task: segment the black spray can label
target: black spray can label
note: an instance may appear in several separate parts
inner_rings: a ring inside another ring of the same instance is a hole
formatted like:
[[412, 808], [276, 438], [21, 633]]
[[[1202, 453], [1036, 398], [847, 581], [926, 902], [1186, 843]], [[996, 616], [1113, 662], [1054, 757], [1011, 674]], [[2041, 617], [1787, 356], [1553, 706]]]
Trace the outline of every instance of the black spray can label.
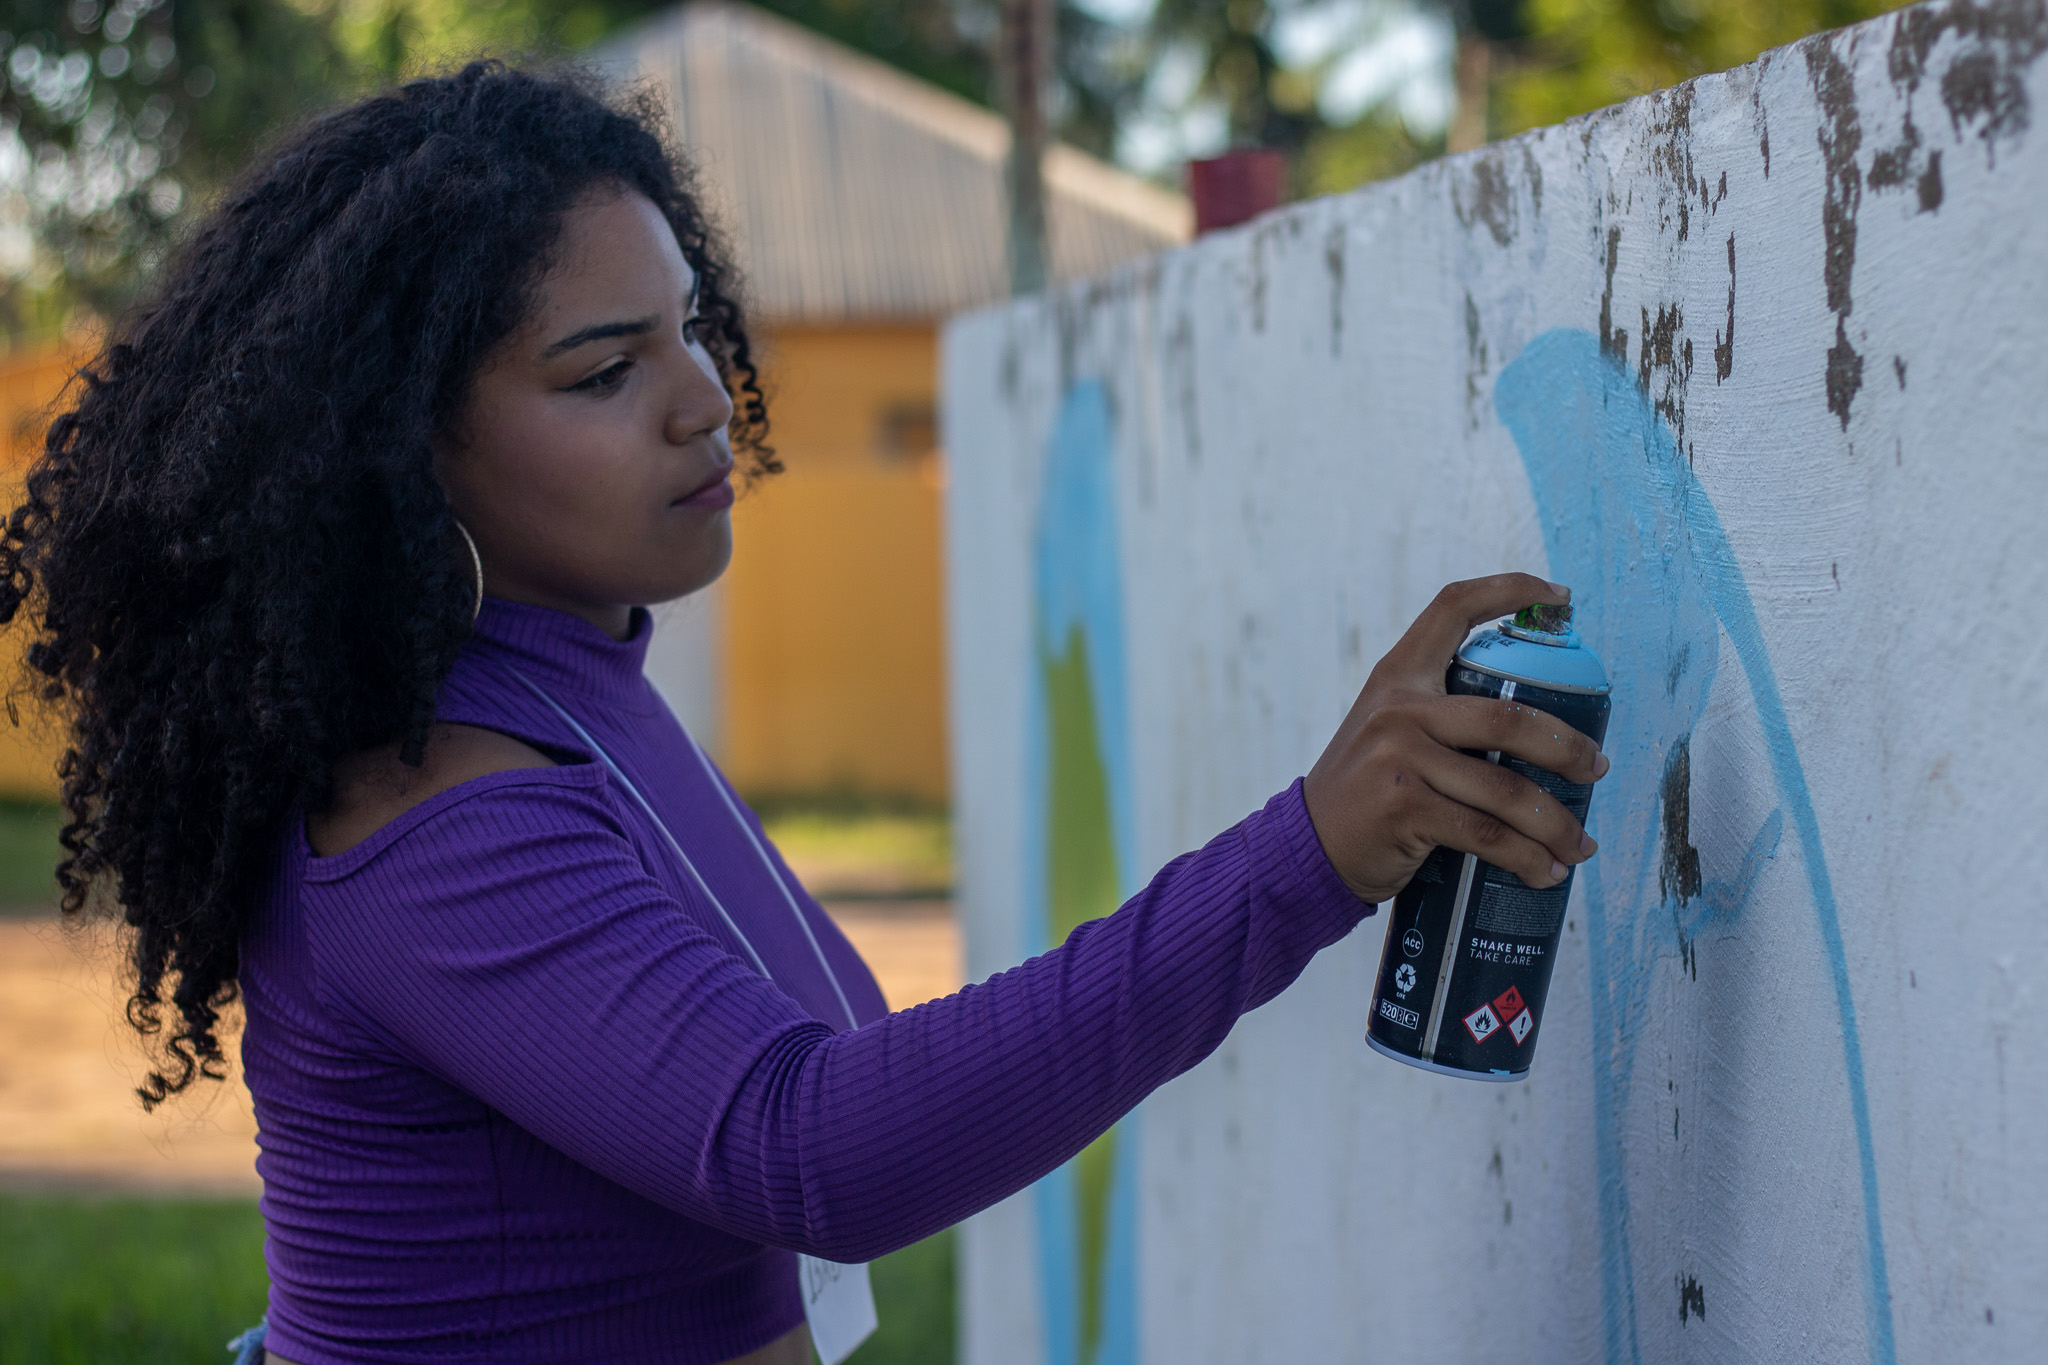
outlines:
[[[1516, 875], [1476, 857], [1439, 846], [1395, 899], [1371, 1013], [1367, 1040], [1378, 1050], [1417, 1066], [1477, 1079], [1512, 1080], [1527, 1074], [1535, 1049], [1576, 868], [1554, 887], [1531, 888]], [[1603, 684], [1601, 691], [1558, 690], [1472, 666], [1470, 645], [1448, 671], [1448, 693], [1499, 697], [1555, 716], [1599, 743], [1603, 741], [1612, 704]], [[1536, 783], [1584, 824], [1593, 789], [1500, 753], [1480, 753]]]

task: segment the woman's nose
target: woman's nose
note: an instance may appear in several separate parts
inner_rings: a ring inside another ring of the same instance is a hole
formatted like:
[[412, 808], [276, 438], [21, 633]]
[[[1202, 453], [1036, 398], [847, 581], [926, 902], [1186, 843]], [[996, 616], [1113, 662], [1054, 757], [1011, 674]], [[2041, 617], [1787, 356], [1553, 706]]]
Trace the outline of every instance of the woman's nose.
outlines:
[[673, 444], [683, 444], [705, 434], [723, 431], [734, 416], [732, 400], [709, 354], [700, 345], [685, 346], [676, 392], [665, 419], [665, 436]]

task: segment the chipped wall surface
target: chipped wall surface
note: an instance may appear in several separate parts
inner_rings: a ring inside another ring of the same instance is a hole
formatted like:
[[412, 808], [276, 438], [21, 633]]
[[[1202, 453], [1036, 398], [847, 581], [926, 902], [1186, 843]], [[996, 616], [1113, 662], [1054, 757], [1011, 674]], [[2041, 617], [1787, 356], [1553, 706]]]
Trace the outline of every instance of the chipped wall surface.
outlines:
[[1377, 658], [1443, 580], [1526, 566], [1575, 586], [1583, 631], [1617, 680], [1609, 776], [1590, 819], [1603, 850], [1577, 883], [1533, 1078], [1500, 1087], [1405, 1069], [1363, 1046], [1382, 921], [1372, 920], [1071, 1167], [970, 1223], [964, 1241], [965, 1357], [975, 1365], [1281, 1361], [1928, 1362], [2029, 1358], [2048, 1337], [2048, 1193], [2037, 1168], [2048, 1126], [2047, 642], [2048, 250], [2048, 15], [2041, 0], [1926, 5], [1344, 197], [1305, 204], [1106, 279], [955, 322], [945, 350], [955, 774], [971, 970], [983, 976], [1044, 948], [1305, 771]]

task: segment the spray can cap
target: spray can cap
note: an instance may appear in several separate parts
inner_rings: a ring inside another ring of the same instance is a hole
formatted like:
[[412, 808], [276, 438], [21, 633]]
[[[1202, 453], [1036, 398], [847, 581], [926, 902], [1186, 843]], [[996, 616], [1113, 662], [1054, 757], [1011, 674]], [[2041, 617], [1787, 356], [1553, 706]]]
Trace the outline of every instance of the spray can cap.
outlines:
[[1594, 694], [1608, 694], [1610, 685], [1603, 666], [1571, 626], [1571, 607], [1536, 606], [1517, 613], [1515, 617], [1475, 634], [1458, 650], [1457, 659], [1461, 663], [1495, 675], [1558, 691]]
[[1557, 647], [1571, 647], [1577, 644], [1576, 632], [1572, 628], [1573, 606], [1568, 603], [1563, 605], [1533, 604], [1518, 611], [1510, 621], [1499, 626], [1504, 633], [1534, 643]]

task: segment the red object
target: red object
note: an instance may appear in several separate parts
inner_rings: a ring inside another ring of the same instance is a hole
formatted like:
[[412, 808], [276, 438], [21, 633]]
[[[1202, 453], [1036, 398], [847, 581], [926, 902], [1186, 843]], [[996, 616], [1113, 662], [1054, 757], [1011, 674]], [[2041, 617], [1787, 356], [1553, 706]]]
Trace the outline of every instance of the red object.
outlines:
[[1503, 994], [1495, 998], [1492, 1004], [1503, 1021], [1512, 1020], [1524, 1007], [1524, 1003], [1515, 986], [1510, 986]]
[[1196, 236], [1244, 223], [1269, 210], [1280, 206], [1284, 199], [1286, 160], [1284, 153], [1269, 149], [1243, 149], [1188, 163], [1188, 186], [1194, 206]]

